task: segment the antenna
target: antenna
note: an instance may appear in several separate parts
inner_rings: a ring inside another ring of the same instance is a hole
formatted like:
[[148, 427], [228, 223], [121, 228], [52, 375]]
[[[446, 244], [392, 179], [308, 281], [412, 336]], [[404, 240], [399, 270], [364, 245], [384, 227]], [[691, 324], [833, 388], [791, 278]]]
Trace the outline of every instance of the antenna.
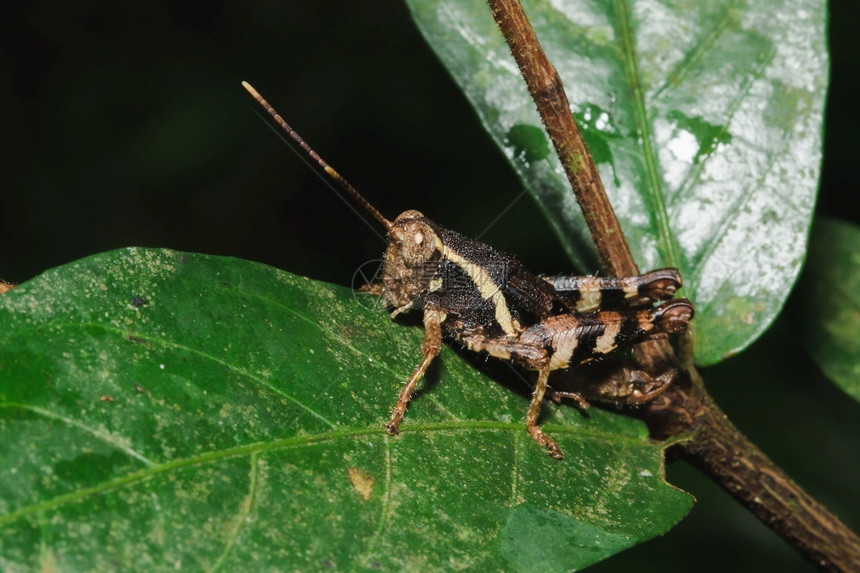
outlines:
[[385, 226], [386, 230], [391, 231], [392, 223], [388, 220], [363, 197], [353, 186], [318, 155], [303, 139], [276, 111], [249, 83], [242, 81], [242, 85], [292, 139], [296, 141], [303, 150], [344, 190], [358, 203], [375, 218]]

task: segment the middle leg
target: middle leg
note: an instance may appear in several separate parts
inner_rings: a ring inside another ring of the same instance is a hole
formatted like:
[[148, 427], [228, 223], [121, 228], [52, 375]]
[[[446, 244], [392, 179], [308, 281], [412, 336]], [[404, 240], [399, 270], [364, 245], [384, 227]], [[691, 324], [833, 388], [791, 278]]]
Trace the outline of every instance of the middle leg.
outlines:
[[547, 383], [551, 367], [551, 357], [546, 348], [523, 343], [516, 340], [491, 338], [479, 333], [472, 333], [460, 338], [471, 351], [486, 351], [492, 356], [503, 359], [509, 359], [538, 371], [538, 376], [526, 418], [528, 432], [536, 441], [547, 448], [550, 456], [556, 459], [560, 459], [564, 456], [556, 442], [542, 431], [537, 423], [540, 412], [541, 405], [547, 391]]
[[547, 383], [550, 370], [548, 364], [539, 370], [538, 378], [529, 408], [527, 412], [526, 422], [528, 432], [538, 443], [547, 448], [550, 456], [556, 459], [561, 459], [564, 455], [554, 440], [544, 433], [537, 424], [543, 399], [547, 388]]

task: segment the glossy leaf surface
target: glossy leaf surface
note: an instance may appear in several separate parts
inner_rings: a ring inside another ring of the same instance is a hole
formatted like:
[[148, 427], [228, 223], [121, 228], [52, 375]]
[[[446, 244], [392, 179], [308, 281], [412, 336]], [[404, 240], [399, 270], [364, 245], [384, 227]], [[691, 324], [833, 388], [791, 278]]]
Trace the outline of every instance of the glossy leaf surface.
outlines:
[[803, 276], [793, 308], [799, 319], [799, 332], [804, 346], [825, 374], [851, 396], [860, 401], [860, 228], [848, 223], [820, 216], [816, 221], [811, 239], [808, 264]]
[[[711, 365], [745, 347], [765, 329], [781, 309], [802, 264], [819, 175], [822, 119], [828, 62], [825, 44], [826, 5], [812, 0], [750, 2], [729, 0], [708, 2], [523, 0], [523, 5], [548, 56], [560, 74], [576, 117], [641, 269], [677, 266], [685, 277], [686, 293], [696, 304], [697, 362]], [[419, 28], [474, 106], [480, 118], [544, 211], [572, 260], [584, 273], [598, 270], [584, 222], [522, 78], [483, 0], [407, 0]]]
[[399, 325], [347, 289], [312, 281], [246, 261], [158, 250], [130, 249], [94, 256], [51, 271], [0, 296], [0, 472], [0, 569], [8, 572], [41, 569], [101, 571], [178, 568], [236, 570], [436, 570], [454, 568], [518, 571], [547, 571], [580, 568], [668, 530], [686, 514], [693, 500], [662, 481], [661, 448], [649, 441], [643, 424], [593, 409], [586, 416], [571, 407], [545, 406], [544, 425], [567, 453], [563, 462], [553, 460], [527, 436], [523, 420], [529, 397], [493, 382], [448, 349], [412, 404], [398, 437], [388, 438], [382, 428], [401, 384], [419, 360], [422, 329]]

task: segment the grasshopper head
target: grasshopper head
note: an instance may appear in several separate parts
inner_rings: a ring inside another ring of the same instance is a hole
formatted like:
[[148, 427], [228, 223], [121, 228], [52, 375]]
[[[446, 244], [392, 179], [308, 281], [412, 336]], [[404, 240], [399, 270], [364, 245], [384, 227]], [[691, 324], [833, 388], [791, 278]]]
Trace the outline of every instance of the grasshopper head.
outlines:
[[402, 308], [414, 302], [416, 298], [433, 290], [432, 283], [439, 278], [439, 262], [441, 239], [423, 214], [414, 210], [409, 210], [400, 214], [390, 226], [388, 236], [388, 245], [385, 255], [383, 274], [384, 293], [387, 301], [397, 308]]
[[388, 247], [385, 254], [383, 274], [383, 297], [400, 312], [411, 308], [419, 297], [440, 287], [439, 271], [442, 242], [432, 225], [420, 212], [412, 210], [403, 212], [391, 223], [343, 177], [321, 158], [255, 89], [246, 82], [242, 82], [243, 86], [284, 130], [356, 203], [383, 225], [388, 232]]

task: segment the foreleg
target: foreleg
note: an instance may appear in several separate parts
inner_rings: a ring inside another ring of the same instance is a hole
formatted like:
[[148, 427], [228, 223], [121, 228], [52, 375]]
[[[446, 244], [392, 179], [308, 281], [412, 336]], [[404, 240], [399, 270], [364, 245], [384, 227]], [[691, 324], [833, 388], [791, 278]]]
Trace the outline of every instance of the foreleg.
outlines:
[[396, 404], [393, 410], [389, 421], [385, 428], [388, 435], [396, 435], [399, 431], [400, 424], [406, 412], [409, 403], [417, 385], [434, 359], [440, 352], [442, 343], [441, 324], [445, 317], [445, 313], [437, 310], [426, 310], [423, 317], [425, 329], [422, 351], [423, 357], [421, 362], [406, 382], [401, 390]]

